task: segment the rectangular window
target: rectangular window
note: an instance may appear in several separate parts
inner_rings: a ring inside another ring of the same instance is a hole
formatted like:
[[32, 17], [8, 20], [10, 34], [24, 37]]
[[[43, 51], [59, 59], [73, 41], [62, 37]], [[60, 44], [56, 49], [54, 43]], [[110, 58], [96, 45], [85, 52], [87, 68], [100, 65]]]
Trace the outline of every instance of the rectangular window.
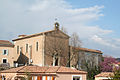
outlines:
[[26, 54], [28, 51], [28, 44], [26, 44]]
[[8, 54], [7, 53], [7, 50], [4, 50], [4, 55]]
[[23, 47], [20, 47], [20, 53], [23, 53]]
[[0, 80], [6, 80], [5, 76], [4, 75], [0, 77], [2, 78]]
[[8, 50], [3, 50], [3, 55], [8, 55]]
[[81, 77], [82, 76], [73, 76], [73, 79], [71, 80], [82, 80]]
[[3, 59], [2, 62], [3, 63], [7, 63], [7, 59]]
[[19, 54], [19, 46], [17, 46], [17, 54]]
[[3, 50], [3, 55], [6, 55], [7, 54], [7, 50]]
[[38, 51], [38, 42], [36, 42], [36, 51]]

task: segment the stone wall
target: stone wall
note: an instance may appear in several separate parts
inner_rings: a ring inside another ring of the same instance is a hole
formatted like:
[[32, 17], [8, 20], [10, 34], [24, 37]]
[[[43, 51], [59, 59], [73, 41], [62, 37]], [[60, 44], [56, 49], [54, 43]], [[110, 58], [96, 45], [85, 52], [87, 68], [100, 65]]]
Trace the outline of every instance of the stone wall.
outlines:
[[58, 64], [57, 65], [62, 66], [66, 66], [68, 61], [68, 57], [69, 47], [69, 40], [68, 36], [64, 35], [61, 31], [57, 31], [50, 33], [46, 34], [45, 43], [45, 65], [56, 65], [54, 64], [56, 61], [54, 60], [58, 59]]

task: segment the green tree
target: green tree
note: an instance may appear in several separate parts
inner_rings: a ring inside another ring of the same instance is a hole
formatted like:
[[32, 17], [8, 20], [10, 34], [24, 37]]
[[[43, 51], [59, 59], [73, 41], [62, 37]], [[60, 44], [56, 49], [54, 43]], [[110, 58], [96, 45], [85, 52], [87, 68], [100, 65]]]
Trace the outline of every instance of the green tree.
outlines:
[[110, 75], [110, 79], [113, 80], [120, 80], [120, 67], [116, 67], [115, 69], [114, 67], [113, 74], [114, 75]]
[[17, 79], [24, 80], [33, 80], [31, 79], [32, 77], [30, 73], [31, 72], [25, 72], [25, 76], [23, 77], [17, 77]]
[[95, 66], [91, 65], [87, 62], [85, 63], [86, 71], [88, 72], [87, 76], [87, 80], [94, 80], [95, 79], [95, 75], [99, 74], [101, 71], [100, 66]]
[[[77, 68], [79, 59], [79, 50], [75, 48], [80, 48], [82, 45], [82, 41], [80, 40], [79, 35], [75, 32], [73, 33], [72, 34], [70, 40], [70, 44], [69, 42], [70, 46], [70, 50], [69, 57], [68, 63], [69, 61], [69, 66], [71, 66]], [[71, 60], [72, 61], [76, 62], [73, 64], [71, 64]]]

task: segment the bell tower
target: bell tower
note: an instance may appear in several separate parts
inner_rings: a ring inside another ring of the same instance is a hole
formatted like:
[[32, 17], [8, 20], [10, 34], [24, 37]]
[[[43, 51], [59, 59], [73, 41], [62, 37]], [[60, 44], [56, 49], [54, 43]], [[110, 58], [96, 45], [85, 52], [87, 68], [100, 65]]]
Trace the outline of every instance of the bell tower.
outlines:
[[55, 22], [54, 26], [55, 25], [54, 29], [57, 30], [59, 30], [59, 23], [58, 22]]

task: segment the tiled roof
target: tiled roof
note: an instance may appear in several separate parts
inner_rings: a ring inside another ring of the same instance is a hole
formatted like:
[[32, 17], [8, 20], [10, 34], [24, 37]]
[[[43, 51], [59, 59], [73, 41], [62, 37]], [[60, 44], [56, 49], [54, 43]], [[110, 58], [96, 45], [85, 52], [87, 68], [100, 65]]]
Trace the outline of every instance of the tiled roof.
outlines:
[[0, 46], [10, 47], [14, 47], [14, 46], [10, 41], [4, 40], [0, 40]]
[[0, 73], [15, 73], [22, 69], [23, 68], [25, 67], [23, 65], [22, 67], [14, 68], [13, 68], [6, 70], [0, 71]]
[[27, 35], [21, 38], [18, 38], [11, 41], [15, 41], [23, 39], [29, 38], [41, 35], [45, 33], [53, 32], [55, 30], [50, 30], [52, 31], [49, 31], [38, 33], [30, 35]]
[[113, 75], [113, 73], [111, 72], [101, 72], [101, 73], [95, 76], [96, 77], [109, 77]]
[[[26, 35], [23, 37], [12, 40], [13, 41], [15, 41], [23, 39], [29, 38], [37, 36], [48, 33], [56, 31], [57, 30], [52, 30], [44, 32], [43, 32], [30, 35]], [[59, 31], [61, 32], [65, 35], [69, 37], [68, 35], [64, 33], [60, 30]]]
[[60, 73], [82, 73], [86, 74], [88, 72], [78, 70], [74, 68], [61, 67], [60, 67], [57, 72]]
[[33, 66], [21, 66], [23, 67], [13, 68], [8, 70], [4, 70], [0, 72], [3, 73], [23, 73], [27, 72], [34, 73], [74, 73], [83, 74], [87, 74], [87, 72], [83, 71], [81, 71], [74, 69], [66, 67], [60, 66], [55, 66], [47, 67]]
[[75, 49], [83, 51], [91, 52], [100, 53], [102, 54], [103, 53], [99, 50], [90, 49], [86, 48], [75, 48]]
[[120, 62], [116, 63], [119, 65], [120, 65]]
[[25, 66], [25, 67], [18, 71], [19, 72], [24, 72], [22, 73], [27, 72], [32, 72], [35, 73], [33, 72], [38, 73], [44, 73], [48, 68], [49, 67], [45, 67], [33, 66]]

